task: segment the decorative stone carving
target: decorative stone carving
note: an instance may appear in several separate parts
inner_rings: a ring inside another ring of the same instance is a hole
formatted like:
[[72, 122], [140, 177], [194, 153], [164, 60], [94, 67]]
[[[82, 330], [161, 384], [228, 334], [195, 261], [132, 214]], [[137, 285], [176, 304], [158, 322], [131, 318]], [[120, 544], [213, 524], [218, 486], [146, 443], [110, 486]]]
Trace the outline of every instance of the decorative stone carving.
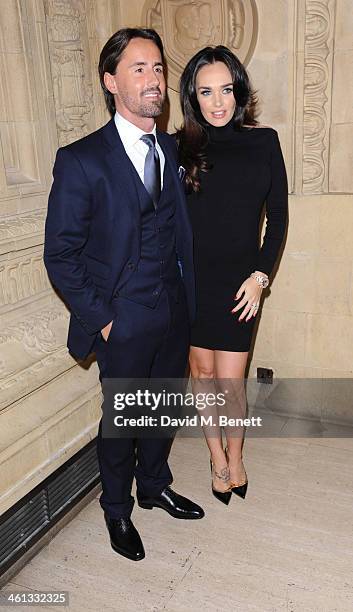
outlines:
[[101, 50], [112, 33], [118, 30], [123, 22], [120, 15], [120, 2], [116, 0], [86, 0], [85, 4], [86, 8], [86, 24], [89, 43], [90, 56], [91, 60], [88, 68], [90, 75], [90, 79], [92, 83], [93, 105], [95, 121], [92, 125], [92, 130], [106, 123], [110, 117], [109, 113], [107, 110], [98, 75], [97, 69]]
[[29, 246], [25, 241], [31, 241], [35, 244], [41, 244], [43, 241], [42, 237], [44, 229], [46, 211], [43, 209], [14, 216], [1, 218], [0, 223], [0, 254], [9, 252], [11, 250], [16, 250], [17, 243], [25, 242], [24, 246]]
[[47, 25], [49, 42], [49, 48], [52, 72], [59, 145], [63, 146], [82, 137], [91, 131], [90, 122], [90, 117], [93, 107], [93, 99], [92, 86], [89, 76], [89, 49], [85, 16], [85, 4], [83, 0], [46, 0]]
[[303, 174], [303, 193], [319, 193], [328, 191], [328, 163], [329, 131], [331, 120], [331, 100], [332, 78], [333, 43], [334, 14], [335, 4], [333, 0], [306, 0], [305, 27], [304, 94]]
[[44, 353], [50, 353], [62, 345], [62, 340], [58, 341], [54, 332], [50, 327], [50, 324], [58, 319], [67, 321], [68, 315], [62, 306], [43, 310], [38, 313], [29, 315], [22, 321], [13, 324], [0, 331], [0, 345], [5, 343], [14, 341], [21, 344], [22, 349], [39, 357]]
[[257, 12], [254, 0], [221, 0], [214, 2], [203, 0], [196, 0], [192, 2], [182, 3], [177, 0], [146, 0], [143, 9], [143, 22], [149, 27], [156, 29], [162, 37], [169, 70], [168, 79], [168, 84], [171, 89], [178, 92], [178, 84], [181, 72], [192, 55], [205, 46], [210, 45], [223, 44], [231, 48], [241, 61], [247, 64], [252, 56], [257, 37]]
[[13, 238], [21, 236], [25, 234], [42, 231], [44, 229], [44, 225], [46, 214], [46, 210], [40, 210], [14, 217], [2, 218], [0, 222], [0, 241], [9, 238]]
[[26, 259], [20, 261], [0, 263], [0, 307], [10, 304], [14, 304], [24, 299], [37, 294], [49, 288], [50, 285], [46, 271], [44, 266], [42, 254], [38, 254]]
[[37, 146], [36, 129], [33, 119], [34, 114], [35, 86], [31, 77], [33, 69], [31, 51], [28, 47], [28, 42], [25, 38], [25, 24], [22, 17], [20, 3], [16, 2], [2, 3], [1, 10], [0, 35], [0, 67], [1, 71], [0, 88], [1, 119], [0, 124], [0, 162], [3, 166], [5, 182], [1, 187], [6, 196], [15, 187], [38, 184], [40, 180]]

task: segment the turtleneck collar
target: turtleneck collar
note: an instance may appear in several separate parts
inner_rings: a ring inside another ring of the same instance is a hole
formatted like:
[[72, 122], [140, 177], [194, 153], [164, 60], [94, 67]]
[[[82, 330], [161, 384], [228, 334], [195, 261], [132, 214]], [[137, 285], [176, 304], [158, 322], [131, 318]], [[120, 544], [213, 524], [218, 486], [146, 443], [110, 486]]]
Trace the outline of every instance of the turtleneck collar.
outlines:
[[228, 141], [233, 139], [236, 132], [233, 126], [233, 117], [226, 125], [217, 127], [208, 124], [206, 128], [209, 138], [211, 142], [223, 142]]

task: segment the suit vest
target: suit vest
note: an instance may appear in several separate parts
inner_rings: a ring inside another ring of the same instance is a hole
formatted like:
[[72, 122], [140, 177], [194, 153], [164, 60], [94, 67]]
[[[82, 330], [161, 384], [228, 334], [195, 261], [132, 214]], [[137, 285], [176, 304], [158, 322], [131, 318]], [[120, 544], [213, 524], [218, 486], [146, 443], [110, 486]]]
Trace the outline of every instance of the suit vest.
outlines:
[[152, 200], [133, 165], [131, 167], [138, 194], [141, 214], [141, 256], [135, 269], [127, 281], [119, 290], [119, 295], [146, 306], [154, 308], [164, 288], [177, 301], [181, 282], [180, 270], [177, 262], [175, 221], [176, 199], [173, 178], [166, 159], [163, 178], [163, 187], [157, 207], [155, 210]]

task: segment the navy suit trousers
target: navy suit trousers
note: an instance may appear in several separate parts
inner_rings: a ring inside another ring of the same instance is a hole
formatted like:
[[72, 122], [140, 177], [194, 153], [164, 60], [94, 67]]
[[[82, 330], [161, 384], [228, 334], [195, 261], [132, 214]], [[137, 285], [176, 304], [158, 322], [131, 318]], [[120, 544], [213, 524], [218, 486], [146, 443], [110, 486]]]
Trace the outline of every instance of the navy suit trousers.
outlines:
[[[178, 302], [164, 289], [155, 308], [150, 308], [122, 297], [115, 298], [113, 304], [116, 314], [107, 342], [99, 333], [94, 347], [101, 378], [108, 378], [184, 378], [186, 369], [189, 345], [189, 323], [184, 288], [180, 288]], [[102, 420], [98, 428], [97, 449], [101, 475], [102, 489], [100, 503], [104, 511], [112, 518], [129, 517], [135, 501], [131, 494], [133, 478], [136, 478], [137, 493], [139, 497], [158, 495], [173, 479], [168, 464], [168, 457], [172, 443], [172, 438], [158, 439], [106, 438], [102, 437]]]

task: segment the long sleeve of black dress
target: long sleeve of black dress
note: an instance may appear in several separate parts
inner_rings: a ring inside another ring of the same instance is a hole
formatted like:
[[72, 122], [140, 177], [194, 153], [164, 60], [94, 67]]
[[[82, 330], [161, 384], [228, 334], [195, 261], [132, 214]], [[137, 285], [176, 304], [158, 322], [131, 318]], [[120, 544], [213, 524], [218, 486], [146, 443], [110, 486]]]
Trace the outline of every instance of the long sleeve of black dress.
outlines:
[[271, 140], [270, 149], [271, 185], [265, 199], [266, 211], [266, 229], [262, 246], [258, 256], [256, 269], [270, 275], [278, 256], [284, 237], [287, 223], [288, 213], [288, 188], [286, 171], [278, 136], [276, 131], [270, 130], [270, 136]]

